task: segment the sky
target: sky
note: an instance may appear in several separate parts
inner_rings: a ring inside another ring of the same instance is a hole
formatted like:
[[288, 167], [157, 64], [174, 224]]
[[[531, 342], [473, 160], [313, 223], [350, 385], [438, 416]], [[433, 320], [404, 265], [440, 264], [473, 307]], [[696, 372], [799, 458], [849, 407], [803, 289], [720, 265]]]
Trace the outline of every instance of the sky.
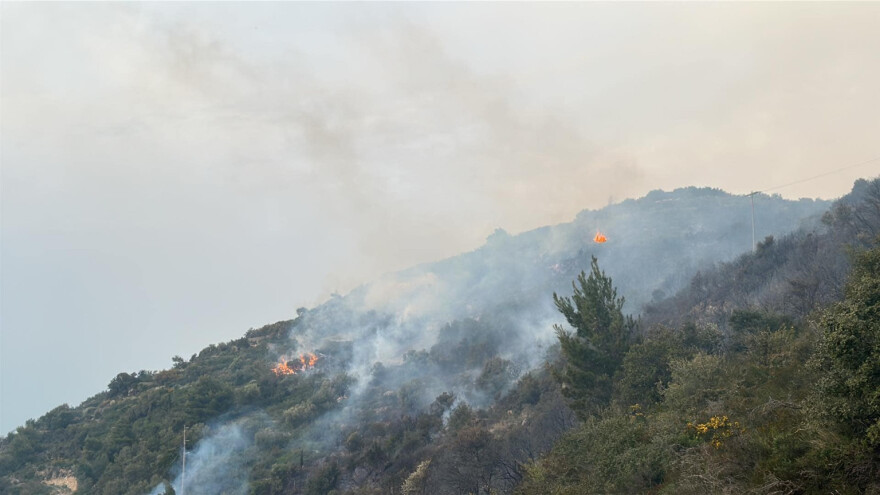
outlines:
[[249, 328], [292, 317], [299, 306], [310, 307], [388, 272], [474, 250], [498, 227], [513, 233], [572, 220], [576, 213], [660, 189], [697, 185], [743, 194], [834, 173], [770, 191], [790, 198], [842, 196], [857, 178], [880, 175], [880, 145], [880, 3], [101, 3], [1, 3], [0, 19], [0, 435], [63, 403], [74, 405], [103, 389], [118, 372], [168, 368], [174, 355], [188, 356], [211, 344], [240, 337]]

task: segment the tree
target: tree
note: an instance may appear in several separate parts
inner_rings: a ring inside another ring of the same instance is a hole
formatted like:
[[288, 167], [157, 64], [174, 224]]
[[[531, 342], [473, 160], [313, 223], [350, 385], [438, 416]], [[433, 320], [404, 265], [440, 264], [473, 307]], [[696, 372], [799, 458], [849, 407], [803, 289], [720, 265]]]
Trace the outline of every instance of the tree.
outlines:
[[176, 355], [172, 357], [173, 367], [175, 369], [180, 369], [185, 367], [187, 363], [186, 362], [183, 358], [178, 355]]
[[304, 492], [309, 495], [325, 495], [335, 488], [339, 480], [340, 474], [340, 470], [336, 462], [332, 462], [319, 469], [308, 481]]
[[822, 335], [815, 361], [824, 377], [820, 383], [823, 399], [823, 408], [848, 436], [865, 439], [869, 445], [880, 448], [880, 246], [856, 255], [845, 292], [845, 299], [823, 312], [820, 321]]
[[670, 363], [675, 359], [686, 357], [693, 353], [682, 344], [681, 334], [670, 329], [660, 328], [653, 335], [631, 346], [623, 360], [618, 380], [615, 385], [615, 400], [624, 406], [630, 406], [635, 404], [646, 405], [662, 401], [661, 385], [668, 384], [671, 374], [671, 368]]
[[561, 297], [554, 293], [553, 298], [558, 309], [574, 329], [574, 333], [567, 331], [559, 325], [554, 326], [559, 340], [564, 361], [562, 369], [555, 372], [555, 376], [562, 386], [563, 394], [572, 400], [572, 406], [582, 419], [590, 415], [594, 408], [609, 403], [612, 387], [612, 377], [621, 366], [637, 324], [630, 316], [624, 316], [622, 309], [625, 299], [618, 296], [611, 279], [599, 270], [597, 258], [592, 257], [590, 276], [582, 271], [576, 282], [572, 282], [573, 292], [572, 297]]
[[112, 379], [108, 386], [110, 397], [126, 396], [130, 394], [139, 381], [136, 375], [122, 372], [118, 374], [114, 379]]
[[429, 472], [429, 477], [433, 476], [440, 486], [427, 482], [426, 491], [430, 493], [443, 492], [439, 487], [451, 488], [452, 493], [465, 494], [492, 494], [500, 472], [502, 457], [501, 447], [490, 432], [482, 425], [470, 425], [459, 430], [452, 435], [442, 451], [435, 460], [436, 465]]
[[421, 462], [417, 467], [405, 480], [401, 487], [401, 493], [404, 495], [421, 495], [426, 493], [425, 488], [428, 470], [431, 460], [428, 459]]

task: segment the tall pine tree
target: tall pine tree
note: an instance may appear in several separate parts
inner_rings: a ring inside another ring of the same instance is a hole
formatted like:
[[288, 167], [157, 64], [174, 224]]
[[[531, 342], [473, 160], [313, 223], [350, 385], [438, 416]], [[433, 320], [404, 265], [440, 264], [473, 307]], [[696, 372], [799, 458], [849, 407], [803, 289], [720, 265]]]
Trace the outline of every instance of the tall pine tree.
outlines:
[[553, 294], [555, 304], [575, 332], [571, 332], [558, 325], [554, 326], [559, 340], [564, 361], [562, 367], [553, 374], [561, 384], [563, 394], [572, 400], [572, 407], [583, 420], [597, 408], [607, 404], [611, 398], [613, 376], [620, 367], [637, 324], [630, 316], [625, 316], [622, 311], [625, 299], [618, 296], [611, 279], [599, 269], [597, 259], [592, 257], [590, 275], [582, 271], [573, 285], [572, 297], [563, 297]]

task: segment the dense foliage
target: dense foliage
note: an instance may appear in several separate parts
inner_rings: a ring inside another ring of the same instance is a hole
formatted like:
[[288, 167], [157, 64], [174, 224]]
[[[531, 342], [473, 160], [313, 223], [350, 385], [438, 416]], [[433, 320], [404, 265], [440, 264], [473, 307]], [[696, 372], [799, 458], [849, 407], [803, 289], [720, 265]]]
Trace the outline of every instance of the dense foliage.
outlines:
[[880, 249], [875, 249], [857, 255], [846, 289], [846, 298], [822, 313], [818, 324], [823, 334], [815, 357], [816, 368], [821, 371], [820, 388], [823, 401], [819, 403], [829, 419], [841, 428], [841, 433], [849, 437], [862, 439], [866, 445], [876, 449], [880, 447]]

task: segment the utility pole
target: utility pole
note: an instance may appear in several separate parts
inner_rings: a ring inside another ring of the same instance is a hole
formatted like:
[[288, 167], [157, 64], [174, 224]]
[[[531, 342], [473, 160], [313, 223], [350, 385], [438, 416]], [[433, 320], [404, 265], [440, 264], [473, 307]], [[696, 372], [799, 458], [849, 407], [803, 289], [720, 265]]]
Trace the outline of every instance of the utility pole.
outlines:
[[750, 199], [751, 203], [751, 210], [752, 232], [752, 249], [754, 253], [756, 250], [755, 223], [754, 208], [754, 195], [759, 193], [757, 191], [749, 194]]
[[186, 458], [186, 427], [184, 423], [183, 432], [183, 448], [182, 463], [181, 486], [180, 484], [181, 495], [185, 495], [185, 490]]

